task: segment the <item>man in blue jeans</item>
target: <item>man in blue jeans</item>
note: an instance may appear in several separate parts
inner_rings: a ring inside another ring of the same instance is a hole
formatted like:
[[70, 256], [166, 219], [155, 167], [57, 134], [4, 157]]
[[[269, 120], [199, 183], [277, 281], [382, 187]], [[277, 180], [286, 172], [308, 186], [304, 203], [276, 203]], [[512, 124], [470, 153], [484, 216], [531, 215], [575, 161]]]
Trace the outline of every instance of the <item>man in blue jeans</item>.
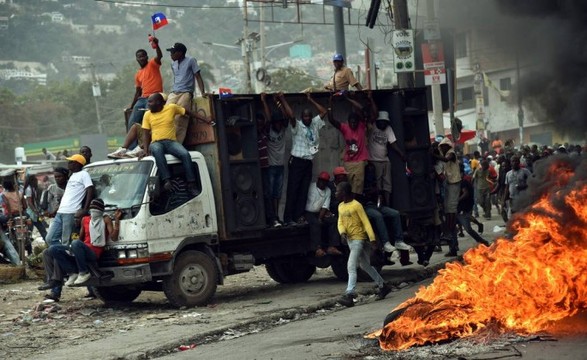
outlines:
[[188, 192], [192, 197], [197, 195], [196, 180], [191, 157], [188, 151], [176, 139], [176, 129], [174, 121], [176, 115], [186, 115], [190, 117], [194, 117], [205, 122], [209, 121], [197, 114], [193, 114], [181, 106], [174, 104], [166, 104], [162, 95], [158, 93], [149, 96], [148, 101], [148, 106], [149, 110], [145, 113], [142, 124], [144, 141], [145, 155], [152, 155], [155, 159], [163, 186], [165, 190], [171, 192], [172, 186], [170, 180], [171, 176], [165, 158], [165, 154], [173, 155], [181, 161], [185, 171], [185, 175], [188, 186]]
[[[157, 56], [149, 60], [149, 58], [146, 50], [142, 49], [137, 50], [135, 54], [136, 60], [140, 67], [135, 76], [135, 94], [128, 110], [133, 109], [129, 117], [126, 130], [128, 132], [135, 123], [141, 124], [147, 105], [147, 99], [151, 94], [163, 91], [163, 83], [160, 71], [161, 61], [163, 55], [158, 43], [158, 39], [153, 36], [152, 41]], [[127, 149], [134, 149], [137, 144], [135, 140]]]
[[[53, 247], [61, 247], [68, 248], [71, 240], [71, 236], [75, 223], [75, 218], [80, 218], [88, 212], [89, 206], [94, 195], [94, 187], [90, 176], [88, 172], [82, 169], [86, 162], [86, 158], [78, 153], [68, 158], [68, 168], [71, 173], [58, 209], [56, 215], [49, 228], [46, 238], [46, 242], [49, 247], [48, 251]], [[59, 301], [62, 285], [62, 281], [58, 280], [53, 281], [49, 278], [47, 283], [38, 288], [41, 290], [52, 288], [51, 293], [46, 295], [45, 298]], [[47, 273], [49, 277], [52, 272], [47, 263], [45, 263]]]

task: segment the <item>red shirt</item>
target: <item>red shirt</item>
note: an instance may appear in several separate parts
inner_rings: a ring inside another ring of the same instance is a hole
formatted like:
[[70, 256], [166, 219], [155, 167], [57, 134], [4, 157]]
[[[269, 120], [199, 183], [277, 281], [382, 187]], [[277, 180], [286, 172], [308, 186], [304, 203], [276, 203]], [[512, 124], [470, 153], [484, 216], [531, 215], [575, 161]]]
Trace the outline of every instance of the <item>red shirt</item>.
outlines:
[[[93, 246], [91, 242], [89, 225], [90, 221], [90, 216], [86, 216], [82, 218], [82, 224], [84, 231], [84, 237], [83, 241], [85, 245], [89, 247], [96, 255], [97, 258], [101, 258], [100, 257], [104, 249], [103, 247], [99, 247]], [[106, 228], [106, 236], [108, 239], [108, 231]]]

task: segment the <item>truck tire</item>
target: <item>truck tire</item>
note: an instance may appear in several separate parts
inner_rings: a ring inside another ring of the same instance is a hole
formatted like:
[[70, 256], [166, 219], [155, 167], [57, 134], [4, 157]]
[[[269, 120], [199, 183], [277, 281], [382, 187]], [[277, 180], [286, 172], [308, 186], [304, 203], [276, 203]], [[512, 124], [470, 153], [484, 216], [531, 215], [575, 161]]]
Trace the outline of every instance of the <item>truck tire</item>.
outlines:
[[120, 302], [132, 302], [141, 294], [142, 290], [140, 287], [129, 286], [125, 285], [117, 285], [119, 286], [101, 287], [93, 287], [93, 290], [97, 297], [105, 303]]
[[206, 305], [215, 293], [218, 281], [218, 276], [214, 262], [209, 256], [200, 251], [191, 251], [184, 252], [178, 256], [175, 262], [173, 273], [163, 279], [163, 290], [167, 298], [172, 305], [176, 307], [190, 307]]
[[281, 272], [279, 271], [277, 266], [273, 262], [269, 262], [264, 265], [269, 276], [275, 281], [282, 284], [286, 283], [290, 283], [281, 275]]
[[339, 256], [332, 260], [331, 264], [331, 268], [334, 274], [337, 278], [338, 279], [342, 281], [348, 281], [347, 261], [348, 259], [347, 257]]
[[287, 258], [271, 261], [266, 264], [266, 270], [271, 278], [276, 281], [283, 284], [299, 283], [309, 280], [316, 270], [316, 266], [308, 263], [304, 258]]

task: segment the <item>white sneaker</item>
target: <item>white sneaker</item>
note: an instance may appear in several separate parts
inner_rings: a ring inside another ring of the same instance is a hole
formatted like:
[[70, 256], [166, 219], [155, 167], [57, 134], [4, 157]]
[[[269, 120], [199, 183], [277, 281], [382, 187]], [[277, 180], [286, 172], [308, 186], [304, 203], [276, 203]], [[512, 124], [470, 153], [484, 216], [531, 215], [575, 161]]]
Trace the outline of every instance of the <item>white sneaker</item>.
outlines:
[[399, 250], [409, 250], [412, 248], [402, 240], [403, 241], [396, 241], [394, 245]]
[[128, 151], [127, 150], [124, 156], [130, 158], [134, 158], [139, 156], [143, 151], [143, 150], [139, 145], [132, 150]]
[[76, 273], [72, 274], [70, 274], [66, 283], [64, 284], [67, 286], [73, 286], [78, 277], [78, 274]]
[[273, 227], [276, 228], [280, 227], [283, 225], [277, 220], [276, 219], [273, 223]]
[[87, 273], [80, 273], [76, 280], [75, 279], [74, 285], [79, 285], [83, 284], [88, 281], [91, 277], [91, 275], [88, 271]]
[[396, 251], [396, 247], [395, 247], [389, 242], [385, 242], [383, 248], [385, 252], [390, 253], [394, 253], [392, 252]]
[[110, 158], [120, 158], [124, 157], [127, 152], [127, 149], [122, 147], [119, 147], [116, 151], [108, 154], [107, 156]]

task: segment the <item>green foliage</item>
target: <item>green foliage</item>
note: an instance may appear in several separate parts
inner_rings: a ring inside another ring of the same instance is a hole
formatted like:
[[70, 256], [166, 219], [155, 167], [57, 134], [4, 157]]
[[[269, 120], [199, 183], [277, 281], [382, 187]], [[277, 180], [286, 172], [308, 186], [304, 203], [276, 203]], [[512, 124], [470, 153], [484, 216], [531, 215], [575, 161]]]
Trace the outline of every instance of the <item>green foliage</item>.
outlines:
[[295, 92], [299, 92], [309, 87], [320, 87], [322, 84], [305, 71], [301, 69], [293, 67], [286, 67], [270, 73], [270, 75], [272, 80], [269, 88], [272, 91]]

